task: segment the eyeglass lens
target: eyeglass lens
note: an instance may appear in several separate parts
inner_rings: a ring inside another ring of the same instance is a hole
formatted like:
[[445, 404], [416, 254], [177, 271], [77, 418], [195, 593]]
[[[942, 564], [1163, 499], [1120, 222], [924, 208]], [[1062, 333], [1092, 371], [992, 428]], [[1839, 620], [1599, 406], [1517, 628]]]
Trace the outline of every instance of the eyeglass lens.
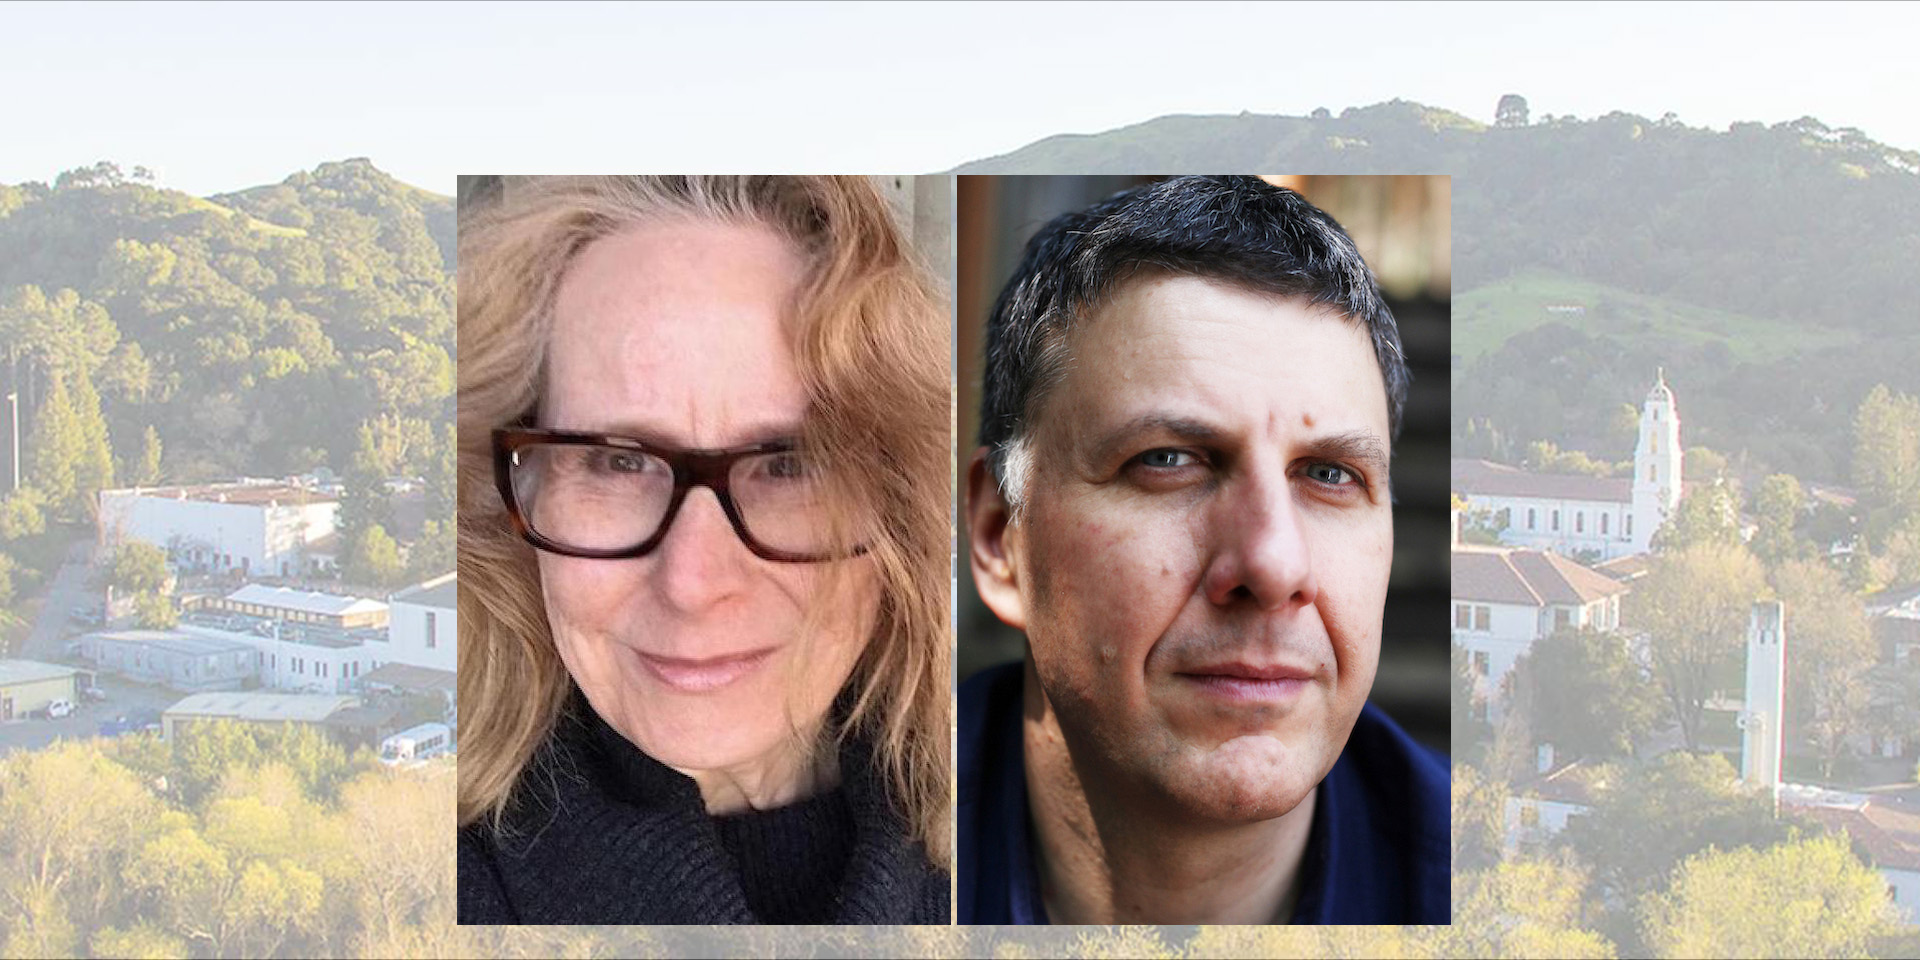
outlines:
[[[589, 551], [619, 551], [643, 544], [657, 533], [672, 503], [676, 483], [671, 466], [658, 456], [630, 449], [586, 444], [533, 443], [515, 449], [511, 463], [512, 485], [521, 513], [536, 534], [565, 547]], [[800, 452], [788, 450], [748, 455], [731, 464], [727, 484], [746, 535], [765, 549], [793, 553], [814, 553], [832, 547], [829, 495], [819, 471]]]

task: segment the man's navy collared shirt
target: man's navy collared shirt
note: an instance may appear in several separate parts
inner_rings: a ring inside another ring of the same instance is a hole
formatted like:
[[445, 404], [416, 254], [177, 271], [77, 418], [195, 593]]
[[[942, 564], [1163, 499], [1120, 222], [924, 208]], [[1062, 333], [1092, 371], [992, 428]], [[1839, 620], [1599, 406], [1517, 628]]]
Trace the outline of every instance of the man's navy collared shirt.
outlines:
[[[1339, 760], [1321, 783], [1299, 878], [1300, 890], [1292, 924], [1446, 924], [1450, 922], [1450, 763], [1444, 755], [1416, 743], [1381, 710], [1367, 703]], [[961, 685], [959, 697], [959, 924], [1045, 924], [1029, 818], [1023, 755], [1022, 712], [1023, 663], [1013, 663], [982, 671]]]

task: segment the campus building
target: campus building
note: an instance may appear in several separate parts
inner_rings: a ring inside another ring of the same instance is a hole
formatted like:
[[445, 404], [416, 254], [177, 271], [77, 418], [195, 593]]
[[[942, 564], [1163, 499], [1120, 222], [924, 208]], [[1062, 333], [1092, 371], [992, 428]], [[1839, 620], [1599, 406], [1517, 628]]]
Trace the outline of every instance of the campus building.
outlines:
[[76, 696], [76, 669], [59, 665], [29, 660], [3, 659], [0, 663], [0, 722], [23, 718], [57, 700], [74, 701]]
[[179, 701], [162, 713], [163, 738], [170, 740], [196, 723], [220, 720], [279, 725], [304, 724], [325, 728], [331, 718], [357, 705], [360, 701], [353, 696], [254, 692], [196, 693]]
[[1620, 582], [1553, 552], [1459, 545], [1452, 552], [1451, 588], [1453, 609], [1452, 642], [1466, 650], [1475, 684], [1476, 710], [1485, 718], [1498, 718], [1501, 708], [1499, 696], [1506, 673], [1541, 639], [1563, 629], [1619, 630], [1621, 599], [1629, 590]]
[[1488, 518], [1503, 544], [1603, 560], [1648, 552], [1658, 527], [1676, 511], [1683, 491], [1683, 452], [1680, 441], [1678, 412], [1674, 396], [1661, 373], [1642, 404], [1631, 478], [1539, 473], [1477, 459], [1452, 460], [1451, 489], [1467, 501], [1470, 513]]
[[130, 540], [164, 548], [172, 565], [187, 572], [236, 573], [243, 577], [291, 577], [320, 572], [333, 566], [332, 543], [336, 540], [337, 498], [330, 492], [300, 483], [247, 479], [235, 482], [148, 488], [137, 487], [100, 491], [98, 537], [103, 550]]
[[78, 651], [99, 670], [145, 683], [157, 683], [179, 691], [209, 691], [238, 690], [252, 685], [257, 671], [254, 647], [234, 640], [196, 636], [176, 631], [134, 629], [97, 632], [81, 637]]

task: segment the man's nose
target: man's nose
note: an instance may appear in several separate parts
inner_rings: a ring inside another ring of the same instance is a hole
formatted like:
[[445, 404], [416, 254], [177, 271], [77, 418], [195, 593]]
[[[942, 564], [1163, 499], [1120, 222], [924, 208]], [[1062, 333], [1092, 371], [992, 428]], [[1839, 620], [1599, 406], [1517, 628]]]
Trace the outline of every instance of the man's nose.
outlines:
[[754, 559], [736, 534], [715, 494], [702, 486], [690, 490], [655, 553], [657, 560], [651, 575], [660, 598], [667, 607], [683, 614], [694, 614], [718, 605], [739, 593], [746, 579], [746, 564]]
[[1212, 521], [1215, 548], [1203, 581], [1206, 599], [1219, 606], [1250, 603], [1267, 612], [1311, 605], [1317, 600], [1317, 585], [1304, 518], [1287, 477], [1251, 479], [1224, 499]]

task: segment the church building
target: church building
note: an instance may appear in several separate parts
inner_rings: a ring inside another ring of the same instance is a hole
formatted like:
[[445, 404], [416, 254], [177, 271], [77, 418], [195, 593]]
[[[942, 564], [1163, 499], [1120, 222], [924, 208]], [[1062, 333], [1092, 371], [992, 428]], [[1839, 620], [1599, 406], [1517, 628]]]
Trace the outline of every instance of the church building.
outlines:
[[1503, 544], [1571, 555], [1587, 553], [1602, 561], [1648, 552], [1656, 530], [1677, 508], [1682, 492], [1683, 456], [1675, 398], [1661, 373], [1642, 404], [1632, 477], [1597, 477], [1584, 475], [1538, 473], [1483, 460], [1459, 459], [1452, 460], [1452, 490], [1467, 501], [1469, 512], [1491, 515]]

